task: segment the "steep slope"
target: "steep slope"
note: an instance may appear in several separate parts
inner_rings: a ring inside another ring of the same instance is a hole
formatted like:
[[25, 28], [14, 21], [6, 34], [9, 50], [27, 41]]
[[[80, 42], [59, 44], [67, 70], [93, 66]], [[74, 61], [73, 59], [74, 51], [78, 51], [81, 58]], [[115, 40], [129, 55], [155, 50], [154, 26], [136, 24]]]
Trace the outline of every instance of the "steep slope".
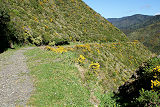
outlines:
[[1, 9], [6, 10], [10, 16], [10, 20], [9, 25], [12, 25], [15, 29], [17, 33], [14, 35], [17, 39], [23, 43], [30, 43], [28, 42], [38, 45], [47, 44], [51, 42], [55, 43], [56, 42], [69, 41], [67, 42], [74, 41], [91, 42], [95, 41], [99, 42], [114, 41], [126, 41], [127, 39], [124, 34], [115, 27], [105, 19], [89, 7], [81, 0], [26, 0], [13, 0], [11, 1], [1, 0]]
[[129, 42], [125, 43], [123, 42], [118, 43], [104, 43], [100, 44], [96, 43], [84, 44], [80, 44], [65, 46], [54, 47], [46, 46], [44, 50], [44, 48], [36, 48], [25, 53], [28, 57], [28, 65], [31, 71], [31, 75], [37, 80], [35, 82], [36, 90], [30, 100], [30, 104], [36, 106], [44, 106], [42, 105], [50, 106], [54, 105], [55, 106], [98, 106], [103, 106], [111, 102], [113, 105], [106, 105], [110, 107], [114, 105], [113, 102], [108, 101], [108, 97], [105, 97], [109, 92], [116, 91], [118, 87], [126, 82], [131, 76], [140, 64], [147, 59], [151, 57], [152, 53], [146, 49], [141, 43], [137, 42]]
[[[32, 43], [38, 45], [45, 45], [49, 44], [55, 46], [38, 47], [32, 50], [26, 52], [28, 66], [34, 79], [35, 90], [29, 101], [29, 104], [35, 106], [53, 106], [51, 105], [60, 106], [97, 106], [101, 104], [102, 100], [106, 100], [105, 95], [111, 91], [116, 91], [118, 87], [126, 82], [134, 72], [133, 72], [143, 61], [152, 57], [152, 53], [137, 41], [129, 42], [125, 34], [115, 27], [109, 22], [89, 7], [81, 0], [10, 0], [12, 1], [5, 0], [1, 0], [1, 9], [6, 11], [6, 15], [10, 20], [6, 21], [2, 27], [8, 29], [2, 32], [8, 40], [13, 40], [26, 44]], [[60, 46], [56, 46], [53, 44], [64, 43], [68, 44], [68, 41], [74, 45]], [[11, 31], [9, 33], [5, 31]]]

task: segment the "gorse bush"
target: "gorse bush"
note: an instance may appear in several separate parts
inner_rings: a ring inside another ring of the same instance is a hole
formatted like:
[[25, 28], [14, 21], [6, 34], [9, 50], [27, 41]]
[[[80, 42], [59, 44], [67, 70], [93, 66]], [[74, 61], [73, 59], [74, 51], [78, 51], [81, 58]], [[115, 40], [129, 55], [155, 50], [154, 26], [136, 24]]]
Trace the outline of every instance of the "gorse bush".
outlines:
[[46, 46], [45, 48], [48, 50], [50, 50], [56, 53], [63, 53], [69, 51], [63, 47], [60, 46], [56, 48], [51, 48], [53, 47]]
[[95, 71], [99, 69], [100, 67], [99, 63], [91, 63], [89, 67], [91, 67], [89, 68]]
[[[78, 56], [75, 60], [76, 64], [77, 63], [85, 70], [84, 74], [85, 78], [85, 81], [91, 81], [96, 82], [104, 88], [104, 90], [117, 90], [117, 87], [123, 84], [127, 81], [132, 74], [130, 71], [131, 68], [133, 70], [137, 68], [142, 61], [146, 59], [151, 55], [149, 51], [146, 50], [141, 48], [142, 45], [138, 42], [130, 42], [126, 43], [120, 42], [118, 43], [100, 43], [102, 44], [97, 43], [79, 44], [71, 46], [59, 47], [48, 47], [47, 45], [46, 49], [53, 51], [53, 52], [58, 54], [62, 54], [69, 51], [73, 52]], [[139, 56], [135, 55], [139, 52]], [[128, 68], [129, 66], [130, 68], [129, 70]], [[141, 52], [143, 51], [144, 53]]]
[[156, 66], [153, 70], [154, 75], [153, 76], [153, 77], [155, 79], [151, 80], [151, 85], [152, 91], [156, 91], [160, 92], [160, 66]]
[[84, 64], [86, 59], [83, 55], [80, 55], [78, 59], [77, 60], [78, 63], [80, 64]]
[[147, 106], [155, 107], [153, 106], [158, 107], [160, 104], [160, 94], [156, 91], [153, 92], [151, 89], [150, 91], [142, 89], [141, 91], [140, 89], [140, 95], [137, 99], [138, 102], [140, 106], [142, 106], [149, 107]]
[[111, 92], [109, 92], [101, 96], [101, 101], [100, 106], [103, 107], [122, 107], [118, 104], [117, 103], [115, 97], [114, 99], [114, 94]]
[[[115, 95], [118, 96], [119, 99], [118, 102], [121, 103], [122, 106], [148, 106], [156, 106], [158, 107], [160, 103], [160, 81], [159, 83], [160, 79], [159, 73], [160, 69], [159, 64], [160, 66], [160, 58], [156, 57], [154, 57], [143, 63], [136, 72], [136, 73], [133, 77], [132, 75], [132, 80], [129, 80], [131, 81], [124, 84], [124, 85], [119, 88], [119, 90], [118, 94]], [[133, 80], [134, 78], [134, 82]]]
[[16, 29], [17, 33], [12, 37], [16, 37], [19, 41], [21, 41], [26, 44], [30, 43], [38, 45], [47, 45], [51, 42], [55, 41], [55, 44], [61, 42], [67, 41], [68, 42], [74, 42], [78, 41], [85, 42], [93, 42], [98, 41], [96, 42], [117, 41], [127, 41], [127, 39], [125, 35], [105, 19], [102, 17], [97, 13], [86, 5], [83, 1], [79, 0], [73, 0], [75, 1], [67, 0], [61, 0], [63, 1], [55, 0], [29, 0], [23, 1], [13, 0], [9, 1], [1, 0], [1, 5], [8, 8], [8, 13], [10, 16], [10, 24]]

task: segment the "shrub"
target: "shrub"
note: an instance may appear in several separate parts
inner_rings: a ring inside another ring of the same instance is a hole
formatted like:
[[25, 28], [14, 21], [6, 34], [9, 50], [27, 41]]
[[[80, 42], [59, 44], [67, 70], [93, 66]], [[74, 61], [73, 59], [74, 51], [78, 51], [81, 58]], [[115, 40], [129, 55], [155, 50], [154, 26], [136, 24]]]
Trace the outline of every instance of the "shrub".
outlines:
[[112, 92], [108, 92], [110, 93], [107, 93], [103, 95], [102, 95], [100, 100], [101, 100], [100, 106], [103, 107], [120, 107], [120, 105], [116, 103], [116, 99], [114, 98], [114, 94]]
[[50, 34], [48, 33], [44, 33], [42, 37], [43, 39], [43, 44], [48, 45], [52, 40], [52, 38]]
[[0, 52], [2, 52], [6, 50], [8, 48], [12, 46], [10, 45], [14, 42], [18, 43], [18, 39], [16, 38], [17, 34], [17, 30], [16, 30], [14, 25], [12, 25], [14, 24], [10, 22], [10, 15], [8, 14], [9, 10], [0, 4], [0, 41], [1, 39], [0, 46]]
[[82, 55], [80, 55], [78, 59], [78, 63], [81, 64], [85, 63], [86, 58]]
[[151, 81], [151, 89], [154, 91], [160, 92], [160, 66], [156, 66], [153, 70], [154, 76], [153, 74], [153, 79]]
[[55, 45], [55, 41], [53, 41], [49, 43], [49, 46], [54, 46]]
[[94, 70], [94, 71], [99, 69], [100, 67], [99, 63], [91, 63], [89, 67], [90, 69]]
[[157, 93], [159, 92], [154, 92], [150, 90], [151, 91], [146, 90], [146, 92], [144, 89], [140, 90], [140, 95], [137, 99], [138, 102], [140, 106], [148, 106], [146, 107], [150, 106], [154, 107], [152, 106], [157, 106], [158, 107], [159, 104], [160, 106], [160, 101], [159, 97], [160, 99], [160, 94]]
[[39, 36], [34, 39], [34, 37], [32, 40], [34, 44], [38, 46], [41, 45], [42, 41], [42, 37]]

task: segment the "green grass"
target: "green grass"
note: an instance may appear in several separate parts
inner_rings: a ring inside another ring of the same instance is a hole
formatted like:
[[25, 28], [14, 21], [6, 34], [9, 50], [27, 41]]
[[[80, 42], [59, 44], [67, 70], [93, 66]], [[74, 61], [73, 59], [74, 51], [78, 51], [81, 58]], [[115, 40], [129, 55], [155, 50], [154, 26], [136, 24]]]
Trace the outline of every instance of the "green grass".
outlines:
[[0, 54], [0, 71], [3, 66], [4, 68], [4, 64], [5, 65], [9, 62], [6, 62], [8, 58], [14, 54], [14, 53], [18, 48], [14, 49], [9, 49], [6, 51]]
[[[96, 43], [85, 44], [78, 42], [80, 43], [73, 43], [70, 45], [64, 46], [64, 49], [68, 49], [68, 51], [61, 54], [39, 48], [37, 48], [30, 50], [28, 50], [24, 53], [27, 57], [27, 64], [30, 70], [30, 74], [33, 78], [35, 89], [28, 103], [29, 105], [36, 106], [69, 106], [67, 105], [74, 106], [93, 106], [93, 102], [100, 105], [106, 105], [105, 99], [109, 100], [107, 104], [115, 104], [114, 99], [112, 101], [110, 94], [104, 94], [105, 91], [109, 92], [116, 91], [119, 86], [124, 84], [130, 77], [135, 69], [144, 61], [151, 57], [152, 53], [146, 49], [143, 45], [138, 42], [127, 42], [129, 43], [120, 42], [100, 44]], [[93, 72], [88, 66], [93, 62], [100, 64], [100, 68], [96, 71], [97, 73]], [[5, 53], [0, 55], [0, 58], [5, 56], [8, 57], [14, 53], [17, 50], [21, 48], [16, 48], [18, 49], [6, 51]], [[77, 62], [80, 55], [82, 55], [86, 58], [84, 64]], [[74, 50], [69, 50], [72, 48]], [[75, 65], [78, 64], [78, 66]]]
[[[99, 44], [95, 43], [89, 44], [80, 45], [76, 45], [75, 48], [74, 48], [77, 55], [77, 59], [80, 55], [83, 55], [86, 59], [83, 63], [79, 62], [81, 66], [85, 69], [86, 72], [84, 73], [86, 81], [90, 81], [88, 82], [89, 84], [91, 81], [95, 81], [95, 83], [97, 83], [102, 86], [104, 90], [111, 91], [116, 91], [118, 87], [128, 80], [136, 69], [137, 69], [142, 62], [150, 58], [152, 54], [152, 53], [145, 48], [141, 43], [137, 42], [129, 42], [127, 43], [121, 42], [117, 43], [109, 43]], [[97, 74], [90, 69], [89, 67], [92, 62], [97, 63], [99, 63], [100, 67], [99, 70], [95, 71], [97, 72]]]
[[[76, 43], [69, 46], [64, 46], [64, 49], [72, 48], [74, 50], [65, 52], [61, 54], [59, 53], [55, 53], [52, 51], [44, 50], [37, 48], [33, 50], [29, 50], [26, 54], [28, 57], [28, 65], [31, 71], [31, 74], [35, 80], [35, 84], [36, 90], [34, 94], [31, 98], [30, 103], [31, 105], [40, 106], [46, 105], [47, 106], [54, 104], [57, 105], [73, 105], [77, 106], [80, 105], [89, 106], [91, 105], [90, 100], [93, 104], [94, 100], [99, 104], [104, 102], [102, 98], [104, 95], [104, 91], [116, 91], [119, 86], [124, 84], [131, 76], [141, 63], [151, 57], [152, 53], [143, 47], [143, 45], [138, 42], [131, 42], [125, 43], [121, 43], [113, 43], [99, 44], [95, 43], [87, 44]], [[99, 63], [100, 67], [97, 73], [97, 74], [90, 69], [89, 66], [92, 62]], [[83, 55], [86, 59], [84, 64], [77, 62], [80, 55]], [[79, 67], [75, 66], [75, 63], [79, 64]], [[100, 52], [96, 51], [99, 50]]]
[[16, 51], [12, 49], [8, 49], [8, 50], [0, 54], [0, 59], [1, 61], [4, 60], [10, 56]]
[[74, 53], [70, 52], [68, 52], [61, 54], [57, 54], [36, 48], [37, 49], [31, 50], [30, 50], [24, 54], [28, 56], [28, 64], [30, 71], [31, 69], [31, 74], [35, 80], [34, 84], [36, 88], [36, 89], [30, 101], [30, 105], [37, 106], [64, 106], [68, 105], [73, 106], [91, 106], [91, 105], [90, 101], [89, 103], [90, 93], [86, 87], [84, 87], [82, 82], [81, 81], [78, 70], [77, 69], [74, 65], [73, 59], [76, 57]]

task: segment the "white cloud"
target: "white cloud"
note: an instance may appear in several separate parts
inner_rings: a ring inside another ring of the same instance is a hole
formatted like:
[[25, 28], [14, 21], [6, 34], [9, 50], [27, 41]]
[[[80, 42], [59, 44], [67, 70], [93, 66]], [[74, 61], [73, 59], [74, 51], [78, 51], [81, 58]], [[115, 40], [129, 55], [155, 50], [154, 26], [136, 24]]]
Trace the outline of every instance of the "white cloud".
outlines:
[[154, 15], [160, 15], [160, 12], [159, 12]]

